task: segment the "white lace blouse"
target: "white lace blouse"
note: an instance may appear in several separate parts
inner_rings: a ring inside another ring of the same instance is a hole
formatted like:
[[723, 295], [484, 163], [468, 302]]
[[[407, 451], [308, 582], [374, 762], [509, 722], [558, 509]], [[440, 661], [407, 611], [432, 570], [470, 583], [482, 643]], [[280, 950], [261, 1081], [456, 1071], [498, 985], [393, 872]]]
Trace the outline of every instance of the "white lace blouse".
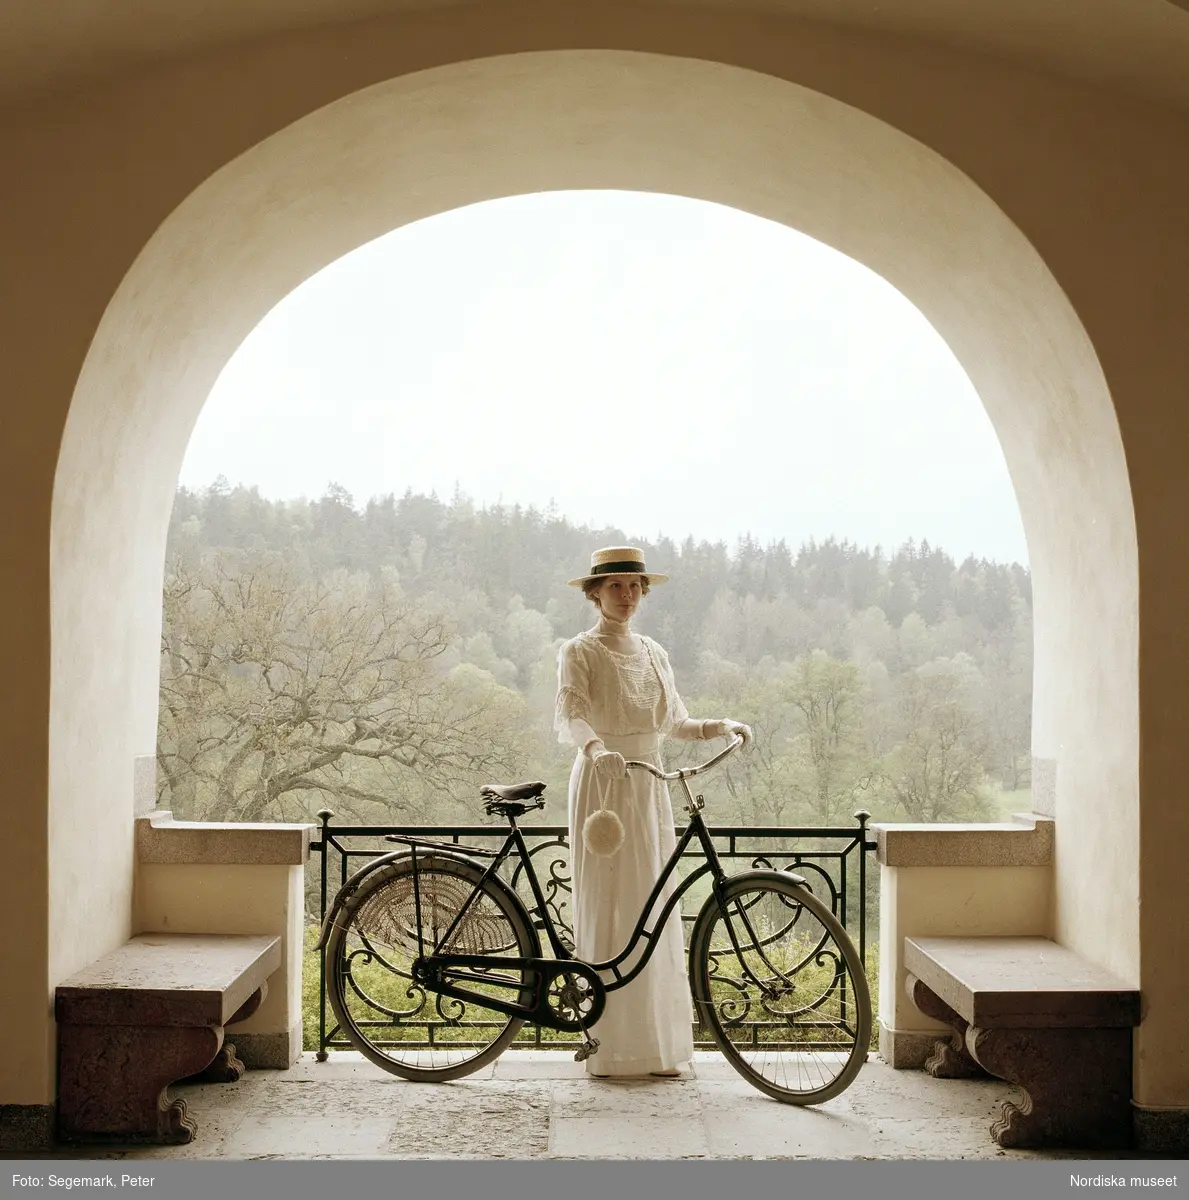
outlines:
[[558, 662], [558, 687], [554, 725], [561, 743], [575, 745], [568, 723], [576, 717], [586, 721], [601, 736], [619, 736], [648, 733], [669, 734], [690, 717], [678, 694], [667, 654], [657, 642], [641, 635], [642, 647], [638, 652], [621, 653], [610, 649], [595, 635], [584, 632], [560, 646]]

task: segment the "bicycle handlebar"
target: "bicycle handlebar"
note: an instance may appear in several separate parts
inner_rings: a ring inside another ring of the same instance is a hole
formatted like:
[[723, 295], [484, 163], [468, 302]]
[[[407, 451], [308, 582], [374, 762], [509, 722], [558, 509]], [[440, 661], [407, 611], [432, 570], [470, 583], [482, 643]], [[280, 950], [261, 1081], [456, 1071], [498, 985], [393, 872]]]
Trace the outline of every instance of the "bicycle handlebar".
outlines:
[[741, 734], [735, 734], [727, 747], [705, 762], [694, 767], [682, 768], [669, 772], [664, 772], [650, 763], [639, 760], [625, 760], [625, 765], [628, 769], [637, 768], [646, 770], [658, 779], [668, 782], [692, 777], [705, 771], [719, 763], [744, 743], [745, 739]]

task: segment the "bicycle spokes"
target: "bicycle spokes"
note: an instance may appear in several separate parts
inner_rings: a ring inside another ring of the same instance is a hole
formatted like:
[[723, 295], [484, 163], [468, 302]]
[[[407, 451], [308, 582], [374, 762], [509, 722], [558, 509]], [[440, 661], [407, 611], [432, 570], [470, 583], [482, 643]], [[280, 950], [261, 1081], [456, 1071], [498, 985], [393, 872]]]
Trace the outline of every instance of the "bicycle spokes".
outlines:
[[728, 887], [725, 901], [708, 909], [691, 946], [700, 1019], [711, 1026], [723, 1050], [745, 1076], [771, 1094], [796, 1102], [817, 1102], [846, 1085], [864, 1056], [870, 1027], [866, 983], [851, 943], [827, 909], [800, 887], [774, 876], [751, 884]]
[[[377, 1064], [411, 1078], [445, 1079], [470, 1071], [496, 1055], [514, 1037], [522, 1022], [488, 1005], [495, 999], [529, 1002], [535, 989], [534, 974], [524, 959], [534, 956], [538, 947], [516, 904], [494, 884], [475, 890], [482, 871], [425, 857], [414, 874], [411, 862], [397, 864], [365, 885], [358, 903], [328, 947], [332, 1007], [354, 1043]], [[440, 952], [447, 933], [450, 952], [477, 956], [467, 978], [468, 998], [465, 1003], [425, 985], [417, 978], [418, 948], [429, 954]]]

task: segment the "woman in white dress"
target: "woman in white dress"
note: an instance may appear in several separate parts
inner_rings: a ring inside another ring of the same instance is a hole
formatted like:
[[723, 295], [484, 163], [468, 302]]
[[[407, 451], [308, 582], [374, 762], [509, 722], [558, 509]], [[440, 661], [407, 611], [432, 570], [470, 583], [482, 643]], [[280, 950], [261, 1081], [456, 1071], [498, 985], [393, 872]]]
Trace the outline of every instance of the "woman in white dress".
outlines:
[[[643, 551], [634, 547], [609, 547], [593, 553], [590, 573], [568, 583], [581, 588], [599, 611], [596, 625], [561, 646], [555, 723], [560, 741], [578, 747], [569, 783], [569, 818], [576, 953], [583, 961], [608, 961], [623, 949], [675, 843], [674, 818], [666, 784], [644, 771], [626, 771], [624, 759], [642, 759], [661, 767], [660, 744], [664, 736], [705, 739], [741, 733], [749, 744], [752, 730], [735, 720], [690, 718], [678, 694], [666, 652], [654, 640], [631, 632], [631, 619], [649, 588], [669, 578], [646, 570]], [[692, 1059], [692, 1013], [679, 912], [672, 912], [649, 964], [629, 986], [608, 995], [606, 1011], [594, 1030], [600, 1049], [586, 1061], [588, 1073], [598, 1076], [679, 1075]], [[621, 820], [625, 837], [613, 854], [583, 836], [588, 817], [603, 807]], [[659, 912], [671, 886], [653, 910]]]

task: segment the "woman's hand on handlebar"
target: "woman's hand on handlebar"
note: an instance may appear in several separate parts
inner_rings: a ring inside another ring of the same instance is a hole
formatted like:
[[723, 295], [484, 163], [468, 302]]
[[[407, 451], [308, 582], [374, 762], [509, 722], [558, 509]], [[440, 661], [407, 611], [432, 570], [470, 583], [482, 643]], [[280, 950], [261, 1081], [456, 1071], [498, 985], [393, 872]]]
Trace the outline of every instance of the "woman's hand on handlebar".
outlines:
[[595, 771], [604, 779], [623, 779], [626, 775], [626, 763], [623, 755], [615, 751], [608, 750], [604, 748], [595, 750], [591, 757]]
[[754, 742], [753, 732], [749, 726], [743, 723], [724, 718], [721, 722], [721, 736], [729, 738], [740, 735], [743, 739], [743, 749], [749, 748]]
[[624, 756], [618, 752], [608, 751], [601, 739], [597, 735], [592, 737], [583, 745], [582, 752], [590, 761], [600, 777], [606, 779], [623, 779], [626, 775], [626, 768]]

